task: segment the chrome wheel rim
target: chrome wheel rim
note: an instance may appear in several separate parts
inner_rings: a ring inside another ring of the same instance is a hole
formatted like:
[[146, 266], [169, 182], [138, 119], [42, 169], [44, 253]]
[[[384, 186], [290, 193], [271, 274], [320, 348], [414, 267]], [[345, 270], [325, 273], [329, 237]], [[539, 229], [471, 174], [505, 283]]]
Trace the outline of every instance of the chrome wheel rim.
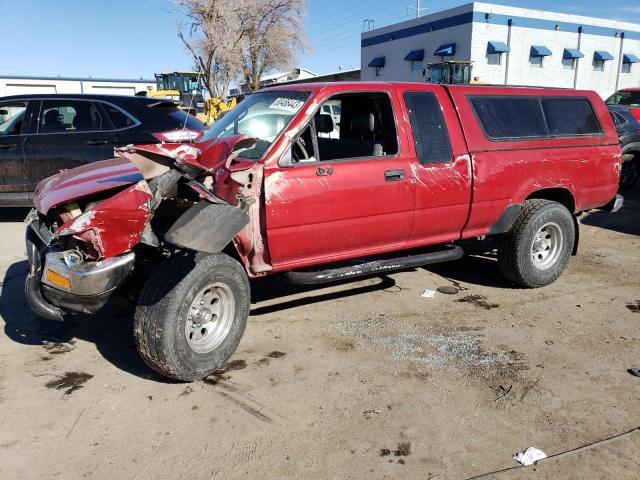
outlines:
[[534, 266], [542, 271], [550, 268], [556, 263], [562, 252], [564, 239], [562, 231], [559, 225], [553, 222], [549, 222], [542, 226], [535, 235], [531, 247], [531, 259]]
[[211, 283], [202, 288], [191, 303], [185, 325], [185, 335], [188, 344], [193, 351], [203, 354], [207, 353], [218, 347], [230, 331], [235, 314], [235, 299], [230, 287], [222, 283]]

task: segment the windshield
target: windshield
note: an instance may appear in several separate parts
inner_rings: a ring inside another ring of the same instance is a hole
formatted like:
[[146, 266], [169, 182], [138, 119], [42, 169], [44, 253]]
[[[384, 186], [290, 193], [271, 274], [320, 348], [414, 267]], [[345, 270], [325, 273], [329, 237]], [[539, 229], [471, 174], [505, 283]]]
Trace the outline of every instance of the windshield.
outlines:
[[201, 90], [201, 85], [199, 75], [193, 74], [172, 74], [164, 75], [157, 75], [157, 88], [160, 90], [176, 90], [184, 93], [188, 92], [199, 91]]
[[303, 106], [310, 94], [309, 92], [293, 91], [274, 91], [272, 92], [261, 92], [251, 95], [239, 104], [220, 120], [216, 121], [213, 125], [205, 134], [200, 141], [207, 141], [242, 134], [257, 140], [256, 146], [241, 153], [242, 158], [254, 160], [259, 160], [279, 135]]
[[619, 91], [614, 94], [607, 99], [606, 102], [607, 105], [619, 105], [636, 106], [640, 106], [640, 91]]

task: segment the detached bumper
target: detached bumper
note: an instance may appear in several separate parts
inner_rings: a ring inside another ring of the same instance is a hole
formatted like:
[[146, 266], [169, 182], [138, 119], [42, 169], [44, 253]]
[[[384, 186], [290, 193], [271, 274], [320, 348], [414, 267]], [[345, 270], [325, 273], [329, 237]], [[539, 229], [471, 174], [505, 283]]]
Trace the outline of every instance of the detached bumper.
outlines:
[[31, 222], [26, 232], [26, 243], [30, 267], [25, 286], [25, 293], [27, 300], [34, 312], [43, 317], [54, 320], [62, 320], [65, 313], [95, 313], [106, 304], [112, 293], [125, 279], [134, 267], [135, 254], [131, 253], [96, 262], [83, 262], [71, 251], [58, 251], [50, 249], [36, 232], [38, 226]]

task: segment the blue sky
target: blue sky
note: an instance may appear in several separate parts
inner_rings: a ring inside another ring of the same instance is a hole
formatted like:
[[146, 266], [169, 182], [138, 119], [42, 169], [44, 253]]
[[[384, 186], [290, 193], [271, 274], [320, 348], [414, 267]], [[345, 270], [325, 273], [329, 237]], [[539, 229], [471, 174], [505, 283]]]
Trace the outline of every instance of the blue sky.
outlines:
[[[169, 0], [0, 0], [0, 74], [82, 76], [126, 78], [153, 78], [153, 72], [191, 69], [191, 59], [176, 35], [176, 17]], [[377, 27], [409, 19], [406, 5], [415, 4], [415, 0], [307, 0], [306, 24], [310, 50], [300, 56], [298, 65], [318, 73], [328, 73], [342, 68], [359, 67], [360, 55], [359, 43], [363, 19], [373, 18]], [[623, 20], [640, 24], [640, 0], [570, 0], [560, 5], [557, 0], [503, 0], [495, 3]], [[466, 1], [422, 0], [422, 6], [433, 12], [466, 3]]]

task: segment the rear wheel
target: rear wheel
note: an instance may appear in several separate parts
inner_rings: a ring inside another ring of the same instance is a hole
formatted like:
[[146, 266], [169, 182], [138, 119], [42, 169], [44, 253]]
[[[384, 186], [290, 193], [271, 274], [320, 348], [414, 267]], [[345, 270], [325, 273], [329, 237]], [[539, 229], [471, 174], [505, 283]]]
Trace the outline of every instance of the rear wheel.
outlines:
[[510, 280], [522, 286], [533, 288], [545, 286], [556, 280], [566, 268], [572, 251], [575, 237], [575, 227], [571, 213], [562, 205], [556, 202], [540, 199], [532, 199], [524, 202], [516, 220], [510, 231], [497, 237], [498, 251], [498, 265], [503, 275]]
[[640, 178], [640, 158], [637, 158], [625, 159], [626, 155], [623, 158], [623, 162], [621, 168], [621, 172], [619, 186], [619, 190], [622, 192], [627, 191], [634, 187]]
[[189, 255], [173, 257], [161, 265], [152, 275], [143, 288], [136, 311], [134, 323], [134, 333], [138, 350], [146, 364], [162, 375], [182, 381], [191, 381], [203, 378], [224, 365], [237, 347], [245, 329], [250, 306], [250, 292], [248, 280], [243, 268], [237, 261], [224, 254], [216, 254], [199, 258]]

